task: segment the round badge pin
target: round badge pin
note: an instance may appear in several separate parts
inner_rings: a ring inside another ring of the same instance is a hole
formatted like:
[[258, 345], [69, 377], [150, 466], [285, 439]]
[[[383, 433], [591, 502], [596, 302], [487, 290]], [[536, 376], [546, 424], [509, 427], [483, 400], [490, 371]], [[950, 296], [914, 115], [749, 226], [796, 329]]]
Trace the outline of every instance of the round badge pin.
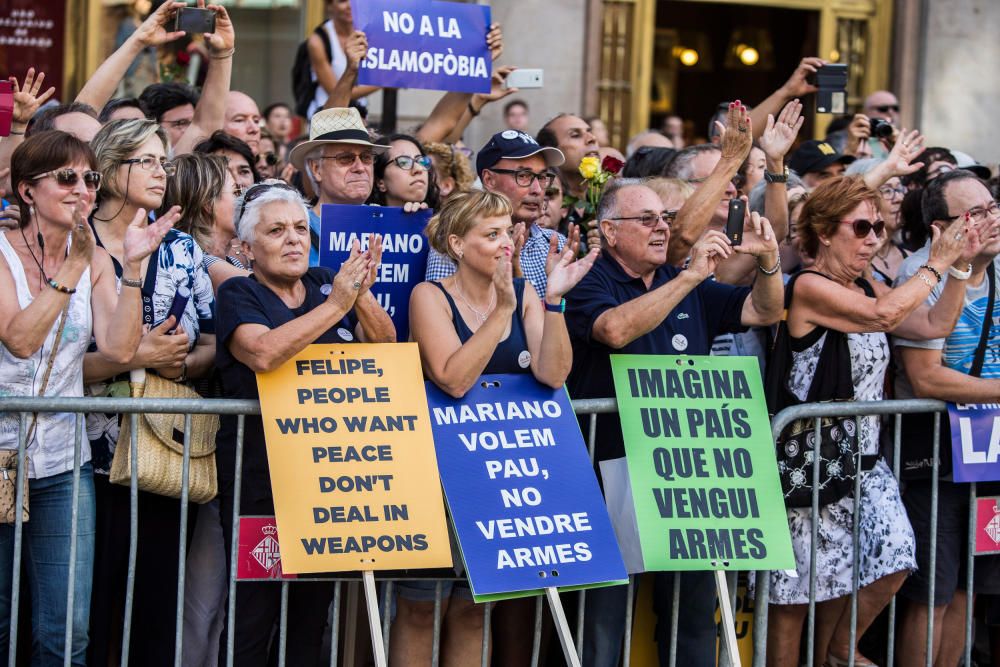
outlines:
[[518, 138], [518, 132], [514, 130], [509, 130], [502, 132], [501, 136], [505, 139], [510, 140]]
[[674, 348], [678, 351], [683, 351], [687, 349], [688, 345], [688, 340], [684, 335], [680, 334], [676, 334], [671, 341]]
[[326, 296], [330, 295], [332, 291], [332, 285], [330, 284], [323, 284], [320, 288], [321, 293]]
[[518, 359], [518, 363], [521, 368], [528, 368], [530, 364], [531, 360], [531, 355], [528, 350], [524, 350], [519, 354]]
[[346, 328], [341, 327], [337, 329], [338, 335], [343, 339], [349, 341], [353, 341], [354, 337], [352, 333]]

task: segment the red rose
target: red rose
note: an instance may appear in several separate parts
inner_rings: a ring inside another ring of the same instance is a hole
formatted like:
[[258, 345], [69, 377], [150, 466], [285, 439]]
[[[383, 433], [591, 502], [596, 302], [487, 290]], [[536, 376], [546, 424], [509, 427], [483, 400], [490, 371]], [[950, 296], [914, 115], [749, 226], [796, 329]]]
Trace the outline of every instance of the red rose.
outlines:
[[619, 174], [625, 163], [610, 155], [609, 155], [603, 158], [601, 166], [603, 170], [615, 174]]

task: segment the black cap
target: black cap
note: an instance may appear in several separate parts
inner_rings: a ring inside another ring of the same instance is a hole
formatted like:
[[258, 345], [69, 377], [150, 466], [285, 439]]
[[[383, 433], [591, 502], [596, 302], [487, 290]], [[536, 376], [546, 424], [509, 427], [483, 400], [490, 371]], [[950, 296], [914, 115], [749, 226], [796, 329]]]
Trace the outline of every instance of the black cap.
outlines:
[[846, 165], [855, 161], [855, 157], [839, 154], [830, 143], [818, 140], [810, 140], [802, 143], [789, 160], [788, 167], [802, 177], [808, 173], [821, 171], [831, 164], [839, 162]]
[[505, 130], [494, 135], [478, 153], [476, 161], [477, 174], [481, 175], [484, 170], [492, 167], [502, 159], [520, 159], [539, 154], [545, 159], [547, 167], [555, 167], [565, 163], [565, 158], [562, 152], [557, 148], [540, 146], [534, 138], [526, 133], [514, 130]]

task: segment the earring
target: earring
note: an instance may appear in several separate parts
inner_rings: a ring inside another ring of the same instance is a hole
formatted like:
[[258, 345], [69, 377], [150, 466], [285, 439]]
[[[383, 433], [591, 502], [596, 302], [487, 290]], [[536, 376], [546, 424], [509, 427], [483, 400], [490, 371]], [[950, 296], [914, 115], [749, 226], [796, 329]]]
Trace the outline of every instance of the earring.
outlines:
[[32, 205], [29, 205], [29, 217], [32, 218], [36, 215], [35, 214], [34, 209]]

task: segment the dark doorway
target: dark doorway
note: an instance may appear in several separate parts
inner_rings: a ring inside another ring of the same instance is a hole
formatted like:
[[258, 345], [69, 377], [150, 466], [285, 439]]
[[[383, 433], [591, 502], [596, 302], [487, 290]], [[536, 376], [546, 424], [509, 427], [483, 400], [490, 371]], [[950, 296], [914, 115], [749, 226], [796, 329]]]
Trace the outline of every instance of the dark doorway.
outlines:
[[[739, 99], [751, 105], [758, 103], [784, 83], [803, 57], [817, 54], [819, 14], [815, 11], [677, 0], [658, 0], [656, 10], [656, 29], [650, 127], [659, 128], [667, 115], [681, 115], [694, 139], [707, 137], [709, 120], [720, 102]], [[802, 136], [811, 136], [812, 114], [808, 114]], [[754, 62], [750, 66], [739, 57], [748, 45], [754, 50], [745, 60]]]

